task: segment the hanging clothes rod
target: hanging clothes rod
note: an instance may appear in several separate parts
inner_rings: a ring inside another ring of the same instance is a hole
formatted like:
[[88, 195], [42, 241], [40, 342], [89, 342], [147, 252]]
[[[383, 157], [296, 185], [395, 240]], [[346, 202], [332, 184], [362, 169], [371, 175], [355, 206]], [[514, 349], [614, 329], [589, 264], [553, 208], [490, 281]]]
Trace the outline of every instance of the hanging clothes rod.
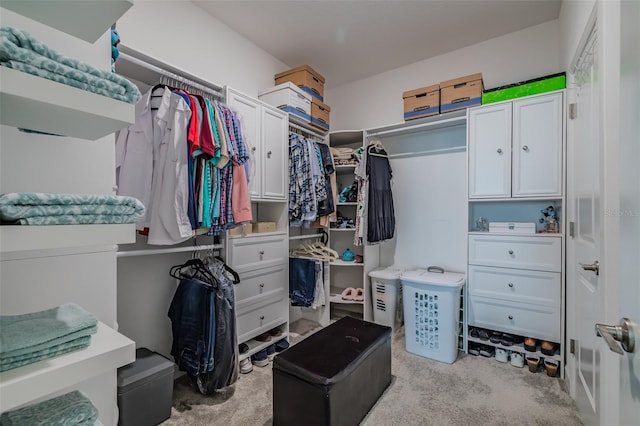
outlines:
[[460, 124], [464, 124], [466, 121], [466, 115], [462, 116], [458, 116], [450, 118], [441, 119], [424, 123], [402, 127], [395, 128], [387, 130], [373, 131], [371, 133], [367, 132], [367, 137], [372, 137], [391, 134], [395, 134], [399, 135], [411, 131], [416, 131], [422, 129], [426, 129], [431, 127], [435, 129], [438, 128], [447, 127]]
[[169, 71], [138, 58], [124, 52], [121, 52], [118, 59], [131, 63], [168, 78], [175, 80], [195, 89], [200, 90], [222, 100], [225, 98], [224, 92], [222, 87], [211, 83], [210, 86], [204, 85], [186, 77]]
[[294, 123], [289, 122], [289, 127], [296, 129], [307, 134], [307, 135], [316, 137], [320, 139], [320, 141], [324, 141], [324, 136], [319, 133], [313, 131], [305, 128]]
[[224, 248], [224, 246], [219, 244], [212, 244], [208, 245], [198, 245], [192, 246], [178, 247], [163, 249], [129, 250], [131, 251], [117, 251], [117, 258], [126, 257], [131, 257], [149, 255], [167, 254], [171, 253], [203, 251], [208, 250], [216, 250]]
[[407, 152], [387, 155], [388, 158], [394, 158], [410, 156], [415, 156], [435, 154], [453, 152], [458, 152], [465, 151], [467, 147], [462, 146], [458, 147], [446, 148], [429, 150], [414, 152]]
[[309, 235], [305, 235], [291, 236], [290, 235], [289, 240], [297, 240], [312, 239], [319, 238], [323, 236], [323, 234], [311, 234]]

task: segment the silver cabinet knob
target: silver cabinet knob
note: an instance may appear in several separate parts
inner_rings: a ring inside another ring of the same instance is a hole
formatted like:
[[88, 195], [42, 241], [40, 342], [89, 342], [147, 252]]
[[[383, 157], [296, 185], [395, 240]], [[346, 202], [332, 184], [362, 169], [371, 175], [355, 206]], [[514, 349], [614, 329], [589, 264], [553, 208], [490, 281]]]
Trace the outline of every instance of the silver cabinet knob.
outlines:
[[498, 154], [502, 154], [503, 150], [500, 148], [498, 148], [497, 151]]
[[252, 147], [251, 149], [253, 153], [254, 152], [256, 151], [256, 147]]
[[509, 284], [508, 282], [508, 287], [513, 288], [514, 286], [514, 284], [510, 282]]
[[509, 255], [513, 255], [514, 253], [514, 251], [513, 250], [509, 250], [508, 253]]
[[522, 147], [523, 152], [524, 151], [528, 151], [529, 149], [527, 145], [526, 145]]
[[272, 151], [268, 151], [267, 154], [267, 158], [270, 158], [272, 154]]
[[264, 288], [265, 284], [264, 283], [260, 283], [259, 286], [260, 288]]
[[262, 250], [258, 253], [262, 256], [266, 253], [264, 252], [266, 251]]
[[509, 315], [508, 318], [509, 320], [513, 320], [514, 316], [513, 318], [513, 315]]
[[265, 318], [263, 314], [261, 317], [260, 315], [260, 319], [261, 321], [264, 320], [264, 319]]

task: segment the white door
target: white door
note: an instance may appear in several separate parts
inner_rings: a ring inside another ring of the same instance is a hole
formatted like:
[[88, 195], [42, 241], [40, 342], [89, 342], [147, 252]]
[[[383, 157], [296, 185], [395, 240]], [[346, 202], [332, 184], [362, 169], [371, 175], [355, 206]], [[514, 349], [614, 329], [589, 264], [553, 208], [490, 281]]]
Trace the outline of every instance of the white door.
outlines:
[[562, 118], [563, 106], [562, 92], [548, 95], [538, 96], [528, 99], [513, 101], [512, 179], [512, 197], [547, 196], [562, 196], [563, 128], [563, 122]]
[[602, 293], [600, 277], [596, 272], [583, 269], [580, 264], [592, 264], [600, 259], [601, 239], [601, 209], [599, 204], [602, 194], [600, 183], [601, 168], [600, 151], [603, 143], [600, 128], [601, 113], [600, 108], [598, 48], [598, 38], [595, 29], [584, 44], [570, 77], [573, 84], [571, 103], [576, 105], [577, 116], [568, 121], [568, 218], [574, 223], [573, 238], [569, 236], [567, 244], [567, 291], [568, 297], [567, 330], [568, 338], [574, 340], [574, 347], [568, 342], [570, 350], [567, 372], [571, 380], [573, 396], [576, 400], [585, 424], [600, 424], [600, 342], [593, 332], [594, 325], [602, 317]]
[[469, 198], [507, 198], [511, 196], [511, 119], [512, 105], [510, 101], [502, 104], [477, 107], [469, 110], [468, 118]]
[[263, 198], [276, 199], [286, 199], [288, 192], [287, 182], [288, 170], [288, 129], [287, 116], [279, 109], [264, 105], [262, 108], [262, 114], [261, 121], [262, 125], [263, 151], [262, 194]]
[[637, 423], [640, 416], [640, 344], [638, 337], [640, 330], [640, 263], [640, 148], [638, 136], [640, 132], [640, 109], [638, 101], [640, 97], [640, 28], [640, 2], [621, 1], [621, 45], [620, 82], [621, 86], [620, 121], [620, 210], [618, 215], [620, 219], [619, 267], [619, 318], [628, 317], [634, 324], [636, 351], [619, 356], [620, 368], [619, 400], [620, 424], [624, 425]]
[[231, 89], [227, 90], [227, 103], [230, 108], [236, 112], [240, 120], [243, 135], [250, 154], [250, 163], [249, 190], [251, 198], [260, 198], [261, 172], [261, 155], [260, 132], [260, 113], [261, 107], [258, 101]]

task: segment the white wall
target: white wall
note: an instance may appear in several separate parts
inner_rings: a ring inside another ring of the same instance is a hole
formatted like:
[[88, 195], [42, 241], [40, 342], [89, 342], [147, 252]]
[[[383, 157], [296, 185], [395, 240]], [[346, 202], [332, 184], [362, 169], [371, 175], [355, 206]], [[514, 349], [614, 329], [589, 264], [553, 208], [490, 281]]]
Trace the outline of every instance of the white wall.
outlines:
[[483, 74], [484, 87], [487, 89], [563, 71], [563, 67], [560, 60], [559, 35], [559, 22], [554, 20], [422, 61], [402, 67], [358, 81], [326, 90], [326, 101], [331, 107], [331, 129], [335, 130], [368, 128], [401, 122], [403, 121], [403, 107], [402, 92], [438, 83], [442, 81], [480, 72]]
[[560, 31], [560, 48], [561, 64], [563, 69], [568, 70], [574, 57], [576, 50], [594, 6], [596, 0], [582, 0], [580, 1], [563, 1], [561, 8], [559, 17]]
[[136, 2], [116, 24], [123, 45], [221, 86], [227, 85], [256, 98], [258, 91], [274, 86], [274, 75], [290, 67], [276, 59], [192, 3], [181, 1], [153, 1], [144, 0]]

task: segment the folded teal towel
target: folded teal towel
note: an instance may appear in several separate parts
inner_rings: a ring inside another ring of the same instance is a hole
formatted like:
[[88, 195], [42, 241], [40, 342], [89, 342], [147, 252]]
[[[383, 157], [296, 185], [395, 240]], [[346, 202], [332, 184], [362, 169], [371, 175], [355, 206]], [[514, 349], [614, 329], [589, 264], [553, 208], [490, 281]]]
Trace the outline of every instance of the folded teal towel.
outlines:
[[144, 205], [138, 200], [132, 197], [102, 195], [62, 194], [21, 192], [4, 194], [0, 195], [0, 222], [27, 225], [61, 225], [84, 224], [112, 224], [135, 223], [144, 213]]
[[97, 324], [97, 318], [75, 303], [67, 303], [57, 307], [42, 311], [25, 314], [8, 316], [0, 316], [0, 358], [13, 353], [21, 353], [25, 349], [34, 348], [38, 349], [49, 346], [50, 343], [59, 344], [69, 340], [68, 337], [77, 338], [80, 331], [95, 328]]
[[66, 57], [45, 45], [26, 32], [10, 27], [0, 27], [0, 65], [55, 81], [88, 91], [130, 103], [135, 103], [140, 100], [141, 94], [137, 86], [121, 76], [106, 70], [99, 69], [78, 60]]
[[80, 391], [73, 391], [66, 394], [32, 405], [3, 413], [0, 417], [0, 426], [94, 426], [98, 420], [98, 412], [96, 408], [86, 396]]
[[[90, 345], [91, 337], [88, 335], [76, 339], [54, 345], [28, 353], [6, 356], [2, 356], [0, 360], [0, 372], [9, 370], [40, 361], [53, 358], [64, 354], [86, 348]], [[94, 334], [97, 328], [86, 329], [88, 333]]]

